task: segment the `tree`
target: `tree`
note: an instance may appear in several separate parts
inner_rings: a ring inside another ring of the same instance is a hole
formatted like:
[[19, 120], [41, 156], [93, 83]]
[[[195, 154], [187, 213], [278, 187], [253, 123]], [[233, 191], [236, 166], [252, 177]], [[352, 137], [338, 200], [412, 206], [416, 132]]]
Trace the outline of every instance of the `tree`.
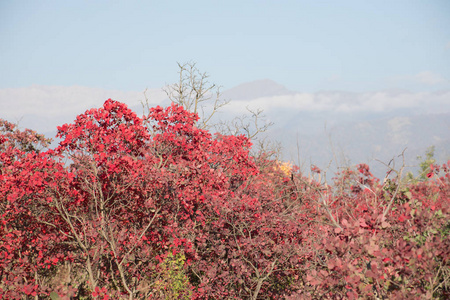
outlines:
[[254, 110], [247, 107], [247, 113], [236, 117], [229, 121], [217, 119], [217, 114], [231, 101], [223, 98], [220, 90], [220, 86], [209, 82], [209, 74], [200, 71], [197, 67], [195, 63], [186, 63], [182, 64], [178, 63], [179, 71], [179, 81], [166, 87], [165, 92], [171, 101], [181, 106], [185, 109], [199, 116], [196, 126], [201, 129], [205, 129], [225, 135], [230, 135], [237, 136], [243, 134], [252, 141], [254, 145], [253, 154], [255, 156], [265, 153], [272, 152], [279, 154], [281, 146], [260, 136], [274, 124], [266, 121], [262, 109], [258, 109]]
[[426, 150], [425, 157], [424, 159], [423, 157], [418, 155], [417, 160], [419, 160], [419, 173], [417, 177], [418, 178], [415, 178], [412, 172], [408, 172], [406, 176], [406, 180], [415, 182], [418, 181], [427, 181], [430, 176], [432, 176], [432, 165], [436, 163], [434, 156], [435, 146], [431, 146]]
[[[39, 247], [45, 247], [48, 239], [55, 241], [56, 245], [44, 253], [38, 248], [22, 263], [31, 269], [36, 257], [45, 261], [41, 264], [56, 272], [65, 264], [77, 272], [77, 278], [67, 282], [67, 287], [52, 287], [56, 292], [71, 293], [79, 285], [78, 293], [93, 293], [113, 296], [126, 295], [130, 299], [152, 294], [158, 268], [169, 254], [179, 252], [187, 257], [186, 266], [200, 260], [198, 241], [206, 238], [209, 244], [219, 245], [201, 226], [212, 226], [211, 231], [220, 230], [214, 222], [224, 212], [220, 204], [229, 205], [231, 199], [237, 204], [258, 201], [248, 195], [242, 199], [236, 196], [237, 191], [250, 183], [251, 177], [258, 172], [248, 153], [251, 143], [243, 136], [217, 136], [214, 140], [209, 133], [196, 127], [197, 116], [174, 104], [166, 109], [158, 107], [151, 109], [147, 117], [140, 119], [123, 104], [108, 99], [101, 109], [92, 109], [78, 116], [73, 124], [66, 124], [58, 128], [58, 135], [62, 140], [56, 149], [40, 153], [32, 152], [19, 161], [10, 161], [3, 155], [3, 169], [8, 171], [3, 177], [2, 199], [7, 199], [3, 212], [4, 230], [10, 231], [11, 227], [20, 235], [34, 227], [36, 236], [30, 238], [40, 241]], [[33, 282], [33, 293], [48, 293], [50, 288], [39, 284], [39, 276], [32, 278], [21, 273], [27, 279], [18, 283], [25, 291], [29, 282]], [[12, 251], [19, 255], [32, 242], [27, 238], [18, 243], [19, 249]], [[26, 216], [27, 223], [20, 222], [16, 224], [9, 221], [18, 216]], [[51, 275], [35, 269], [35, 273], [51, 281]], [[14, 295], [19, 286], [10, 285], [15, 288], [4, 295]], [[46, 238], [37, 235], [40, 230], [49, 234]], [[196, 295], [203, 295], [200, 287]], [[20, 151], [9, 146], [9, 151]]]
[[222, 99], [221, 98], [220, 87], [208, 82], [209, 74], [200, 72], [195, 63], [186, 63], [182, 64], [178, 63], [179, 71], [179, 81], [165, 88], [165, 92], [171, 101], [181, 106], [186, 110], [198, 115], [200, 123], [195, 122], [197, 127], [203, 129], [209, 129], [215, 125], [210, 124], [211, 119], [219, 109], [230, 102]]
[[425, 158], [420, 157], [416, 158], [421, 161], [419, 165], [420, 169], [420, 175], [419, 173], [420, 179], [421, 181], [425, 181], [427, 180], [431, 170], [432, 170], [430, 166], [431, 166], [436, 163], [434, 156], [435, 147], [431, 145], [427, 150], [425, 154]]

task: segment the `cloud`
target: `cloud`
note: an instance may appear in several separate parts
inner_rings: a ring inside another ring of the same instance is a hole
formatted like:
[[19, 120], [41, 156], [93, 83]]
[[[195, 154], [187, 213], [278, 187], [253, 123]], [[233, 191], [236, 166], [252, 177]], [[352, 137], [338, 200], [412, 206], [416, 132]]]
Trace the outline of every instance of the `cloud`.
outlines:
[[443, 84], [450, 83], [450, 81], [439, 74], [431, 71], [424, 71], [413, 75], [397, 76], [390, 79], [393, 81], [399, 83], [409, 83], [420, 84], [428, 86], [434, 86]]
[[434, 73], [430, 71], [425, 71], [415, 75], [415, 79], [419, 82], [428, 85], [435, 85], [448, 82], [449, 81], [439, 74]]
[[[222, 113], [217, 116], [225, 118], [240, 115], [246, 112], [246, 107], [253, 109], [263, 109], [265, 115], [276, 123], [283, 123], [301, 113], [319, 113], [339, 114], [343, 115], [357, 113], [389, 112], [396, 110], [412, 110], [424, 113], [433, 113], [450, 112], [450, 90], [449, 91], [433, 92], [384, 91], [360, 93], [340, 92], [297, 93], [289, 92], [289, 94], [268, 96], [236, 101], [231, 100], [229, 104], [222, 108]], [[61, 86], [39, 86], [35, 85], [27, 88], [5, 89], [0, 89], [0, 117], [13, 122], [21, 120], [20, 126], [31, 128], [43, 133], [54, 131], [57, 126], [73, 121], [75, 116], [93, 107], [101, 107], [104, 101], [109, 98], [123, 102], [138, 113], [142, 112], [140, 102], [145, 99], [143, 92], [128, 92], [108, 90], [78, 86], [65, 87]], [[147, 97], [151, 106], [164, 105], [167, 98], [164, 92], [158, 88], [147, 92]], [[431, 80], [424, 75], [422, 79]]]
[[[63, 122], [71, 122], [77, 114], [83, 113], [88, 109], [95, 107], [101, 107], [105, 101], [109, 98], [125, 103], [134, 109], [140, 108], [141, 102], [145, 100], [144, 92], [126, 92], [115, 90], [108, 90], [79, 86], [48, 86], [34, 85], [29, 87], [0, 89], [0, 117], [12, 122], [20, 121], [23, 126], [30, 126], [30, 123], [37, 122], [32, 128], [41, 132], [45, 132], [53, 130]], [[163, 90], [147, 90], [146, 95], [151, 105], [157, 105], [166, 98]]]
[[301, 93], [280, 96], [266, 97], [236, 102], [231, 101], [229, 105], [223, 108], [231, 113], [237, 113], [247, 106], [253, 109], [259, 108], [264, 109], [266, 113], [277, 112], [283, 111], [283, 113], [289, 114], [299, 112], [326, 112], [347, 113], [370, 112], [387, 112], [400, 109], [415, 109], [430, 113], [437, 112], [450, 111], [450, 91], [438, 93], [427, 92], [415, 93], [404, 91], [400, 92], [388, 91], [380, 91], [376, 92], [357, 93], [339, 92]]

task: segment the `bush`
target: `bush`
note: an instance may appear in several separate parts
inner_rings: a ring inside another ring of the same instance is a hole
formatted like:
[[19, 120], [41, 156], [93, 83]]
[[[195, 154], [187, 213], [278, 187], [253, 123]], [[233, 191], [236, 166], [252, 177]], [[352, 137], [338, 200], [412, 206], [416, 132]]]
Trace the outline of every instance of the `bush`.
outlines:
[[8, 299], [74, 297], [82, 299], [147, 299], [277, 299], [406, 298], [411, 296], [444, 299], [449, 296], [449, 165], [431, 165], [432, 175], [428, 181], [405, 183], [400, 176], [381, 183], [364, 164], [338, 174], [334, 185], [326, 185], [303, 176], [297, 167], [273, 159], [266, 153], [250, 156], [251, 143], [248, 137], [216, 134], [197, 128], [198, 116], [175, 104], [165, 108], [150, 108], [147, 116], [139, 117], [122, 103], [107, 99], [102, 108], [89, 110], [77, 117], [73, 124], [66, 124], [58, 128], [58, 135], [62, 140], [55, 149], [41, 151], [36, 143], [44, 143], [42, 136], [30, 131], [15, 130], [4, 120], [0, 140], [0, 297]]

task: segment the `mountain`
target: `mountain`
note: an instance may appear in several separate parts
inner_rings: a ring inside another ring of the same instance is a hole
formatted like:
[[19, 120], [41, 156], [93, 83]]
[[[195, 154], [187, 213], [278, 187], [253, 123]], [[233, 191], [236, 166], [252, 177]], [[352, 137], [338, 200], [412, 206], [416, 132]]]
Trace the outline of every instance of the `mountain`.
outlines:
[[418, 161], [417, 156], [423, 156], [430, 146], [435, 146], [435, 157], [439, 163], [443, 163], [450, 159], [450, 113], [434, 114], [423, 114], [404, 116], [400, 114], [394, 117], [392, 113], [372, 115], [365, 120], [347, 115], [348, 120], [341, 119], [329, 128], [322, 127], [322, 130], [317, 130], [313, 133], [307, 130], [301, 130], [303, 124], [299, 122], [290, 122], [284, 127], [282, 135], [279, 131], [274, 133], [273, 137], [277, 136], [283, 140], [285, 158], [296, 160], [295, 156], [299, 147], [300, 153], [300, 163], [306, 163], [306, 168], [310, 162], [324, 169], [328, 169], [331, 174], [335, 172], [341, 167], [351, 166], [360, 163], [368, 163], [376, 177], [384, 177], [387, 170], [386, 165], [392, 158], [396, 159], [396, 167], [400, 168], [404, 159], [398, 156], [404, 152], [406, 171], [417, 171]]
[[417, 156], [423, 156], [430, 146], [435, 146], [435, 158], [442, 164], [450, 158], [450, 91], [441, 91], [426, 93], [415, 93], [404, 90], [390, 90], [360, 93], [337, 91], [322, 91], [314, 93], [292, 92], [271, 80], [243, 84], [226, 92], [231, 102], [229, 107], [225, 107], [229, 115], [236, 115], [245, 111], [245, 107], [262, 108], [267, 120], [275, 124], [264, 134], [271, 140], [277, 140], [283, 147], [282, 158], [304, 166], [304, 170], [308, 171], [311, 164], [316, 165], [332, 174], [340, 168], [361, 163], [368, 163], [377, 177], [384, 177], [387, 169], [383, 163], [388, 163], [393, 157], [397, 158], [397, 168], [402, 162], [398, 156], [405, 150], [405, 164], [411, 167], [407, 170], [416, 170], [419, 163]]
[[265, 97], [269, 97], [290, 94], [292, 94], [292, 92], [282, 85], [275, 82], [269, 79], [263, 79], [242, 84], [227, 90], [222, 93], [223, 99], [240, 100], [247, 100]]

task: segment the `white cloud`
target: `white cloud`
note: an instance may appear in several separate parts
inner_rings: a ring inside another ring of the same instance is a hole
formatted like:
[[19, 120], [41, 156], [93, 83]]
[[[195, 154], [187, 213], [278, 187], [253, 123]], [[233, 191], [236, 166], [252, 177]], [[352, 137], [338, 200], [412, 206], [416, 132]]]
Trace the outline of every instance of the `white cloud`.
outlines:
[[397, 76], [391, 78], [391, 80], [397, 83], [409, 83], [420, 84], [428, 86], [434, 86], [447, 83], [450, 83], [450, 80], [449, 80], [445, 78], [440, 74], [430, 71], [424, 71], [413, 75]]
[[419, 93], [403, 92], [392, 92], [381, 91], [377, 92], [357, 93], [335, 92], [305, 93], [300, 93], [288, 95], [259, 98], [246, 101], [232, 102], [224, 108], [231, 113], [238, 113], [248, 106], [253, 109], [258, 108], [264, 109], [266, 113], [283, 110], [287, 113], [306, 112], [335, 112], [344, 113], [367, 112], [384, 112], [399, 109], [419, 109], [424, 112], [442, 112], [443, 110], [450, 111], [450, 91], [439, 93], [423, 92]]
[[[236, 101], [231, 101], [229, 105], [223, 107], [224, 116], [240, 115], [245, 112], [246, 107], [254, 109], [263, 109], [265, 114], [271, 119], [283, 122], [301, 112], [322, 113], [320, 112], [333, 113], [386, 112], [401, 109], [411, 109], [426, 113], [450, 112], [450, 91], [434, 92], [379, 91], [362, 93], [336, 92], [298, 93]], [[58, 126], [73, 120], [75, 116], [93, 107], [100, 107], [106, 99], [110, 98], [127, 103], [136, 113], [141, 113], [140, 101], [144, 100], [143, 92], [131, 92], [111, 91], [100, 89], [77, 86], [68, 87], [56, 86], [32, 86], [27, 88], [7, 89], [0, 89], [0, 117], [16, 123], [23, 116], [21, 125], [42, 132], [48, 132], [54, 130]], [[146, 92], [151, 106], [162, 105], [167, 96], [162, 90], [156, 89]]]
[[[69, 122], [73, 120], [76, 115], [83, 113], [88, 109], [95, 107], [101, 107], [105, 101], [109, 98], [125, 103], [130, 107], [140, 107], [140, 103], [145, 100], [143, 92], [126, 92], [115, 90], [108, 90], [78, 86], [46, 86], [35, 85], [25, 88], [14, 88], [0, 89], [0, 117], [12, 122], [20, 121], [25, 126], [29, 126], [30, 122], [39, 121], [33, 129], [44, 132], [55, 130], [56, 126], [62, 125], [61, 122]], [[146, 94], [150, 104], [158, 104], [165, 99], [164, 91], [155, 89], [156, 90], [148, 90]], [[138, 113], [142, 111], [135, 111]]]
[[428, 85], [435, 85], [447, 82], [449, 81], [439, 74], [434, 73], [430, 71], [425, 71], [415, 75], [415, 79], [419, 82]]

